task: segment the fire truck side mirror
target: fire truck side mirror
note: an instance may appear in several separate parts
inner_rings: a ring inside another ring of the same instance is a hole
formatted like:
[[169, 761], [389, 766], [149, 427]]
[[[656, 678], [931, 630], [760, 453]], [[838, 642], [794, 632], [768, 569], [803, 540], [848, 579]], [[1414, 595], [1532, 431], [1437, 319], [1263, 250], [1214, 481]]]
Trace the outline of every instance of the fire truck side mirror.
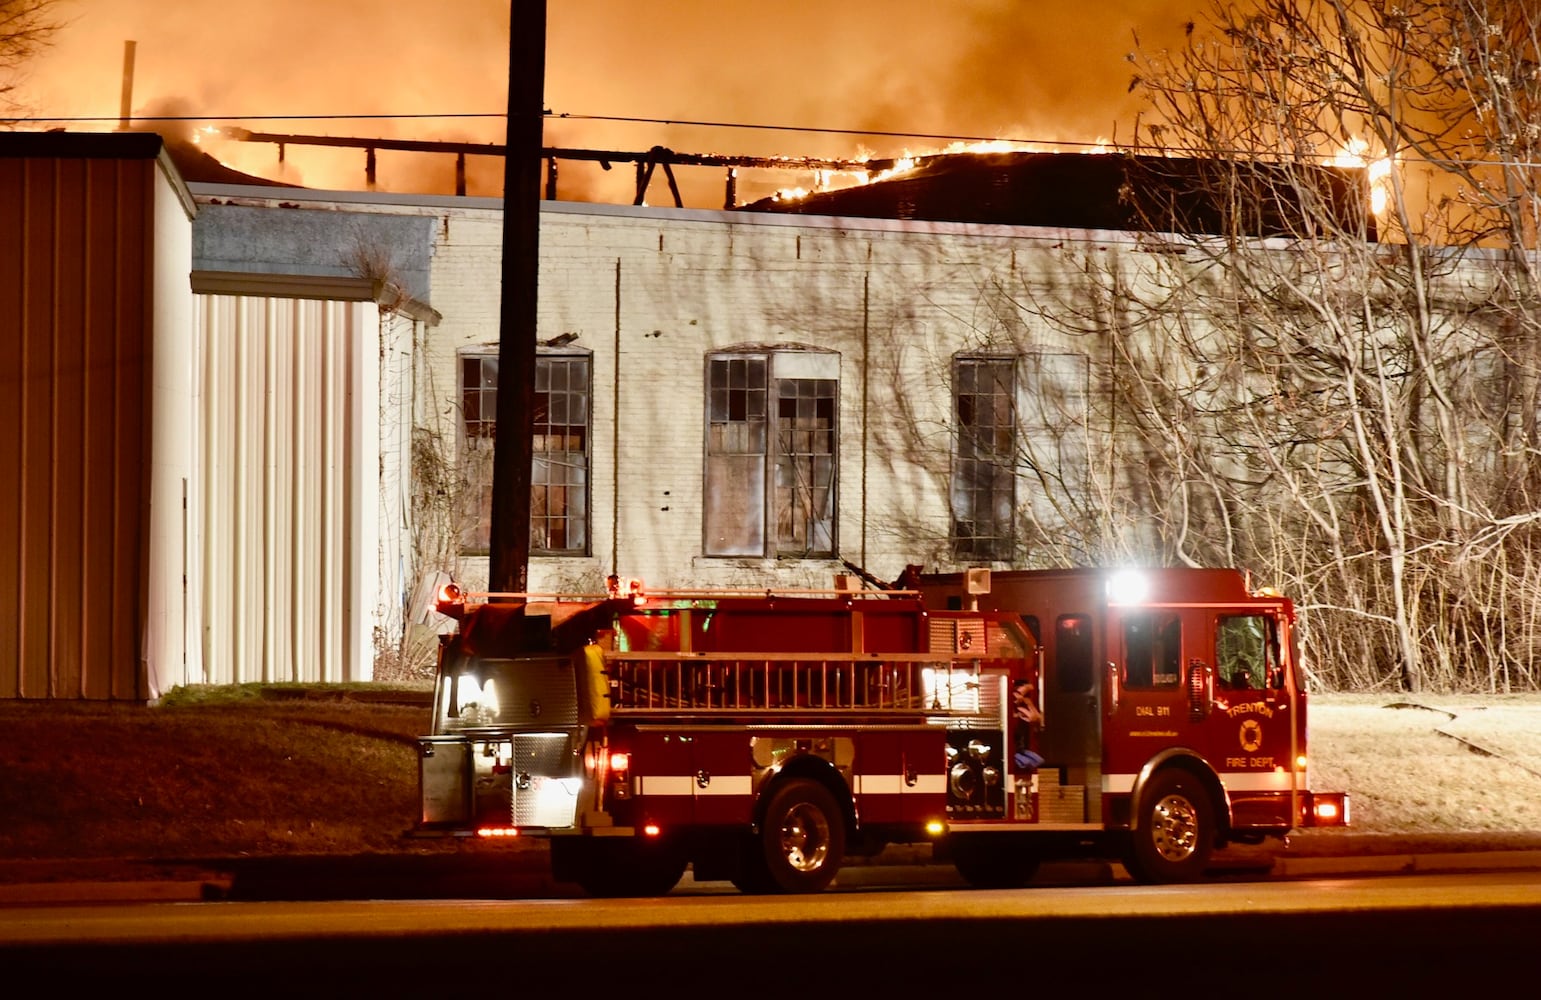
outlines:
[[1188, 691], [1190, 707], [1190, 721], [1199, 722], [1208, 716], [1214, 693], [1214, 673], [1211, 667], [1198, 659], [1194, 659], [1189, 662]]

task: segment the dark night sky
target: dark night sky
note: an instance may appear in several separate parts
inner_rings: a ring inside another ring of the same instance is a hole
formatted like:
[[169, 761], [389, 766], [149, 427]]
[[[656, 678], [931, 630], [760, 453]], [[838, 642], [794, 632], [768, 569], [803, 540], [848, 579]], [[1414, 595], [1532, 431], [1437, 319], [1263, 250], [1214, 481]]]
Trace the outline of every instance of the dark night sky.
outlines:
[[[1069, 5], [1037, 0], [787, 0], [775, 5], [725, 0], [674, 0], [662, 5], [616, 0], [548, 0], [547, 107], [560, 114], [774, 125], [803, 129], [867, 130], [1073, 143], [1128, 137], [1139, 101], [1127, 93], [1136, 30], [1146, 48], [1178, 43], [1198, 0], [1114, 0]], [[502, 142], [502, 118], [306, 120], [298, 116], [498, 114], [506, 104], [509, 0], [456, 0], [416, 6], [365, 0], [285, 0], [236, 6], [217, 0], [68, 0], [72, 23], [27, 81], [23, 95], [40, 118], [118, 115], [125, 40], [137, 42], [133, 104], [138, 114], [188, 114], [228, 121], [247, 115], [296, 116], [294, 120], [244, 123], [262, 131]], [[865, 151], [884, 156], [939, 148], [944, 141], [805, 132], [550, 120], [545, 133], [549, 145], [641, 150], [659, 144], [684, 152], [848, 157]], [[290, 150], [287, 180], [318, 186], [358, 186], [362, 154]], [[220, 157], [256, 174], [278, 171], [274, 147], [219, 145]], [[421, 168], [381, 158], [381, 186], [409, 190], [430, 182], [405, 178]], [[483, 168], [471, 182], [488, 184], [494, 172]], [[591, 183], [564, 173], [564, 184]]]

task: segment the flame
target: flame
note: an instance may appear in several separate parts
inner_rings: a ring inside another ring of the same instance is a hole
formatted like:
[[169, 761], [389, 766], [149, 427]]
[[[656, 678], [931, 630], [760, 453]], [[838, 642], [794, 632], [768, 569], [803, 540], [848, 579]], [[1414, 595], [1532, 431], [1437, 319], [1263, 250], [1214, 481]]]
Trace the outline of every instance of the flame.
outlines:
[[[928, 160], [942, 156], [973, 155], [1013, 152], [1058, 152], [1063, 144], [994, 139], [990, 140], [959, 140], [926, 152], [915, 152], [907, 149], [887, 168], [877, 171], [851, 171], [823, 170], [815, 171], [811, 188], [799, 186], [779, 190], [771, 197], [777, 201], [793, 201], [807, 198], [810, 194], [861, 186], [888, 180], [909, 173]], [[1104, 154], [1111, 152], [1111, 140], [1100, 136], [1082, 152]], [[855, 159], [863, 161], [882, 159], [864, 149]]]
[[1392, 158], [1387, 157], [1368, 159], [1369, 143], [1362, 138], [1352, 137], [1340, 151], [1329, 160], [1329, 165], [1341, 167], [1365, 167], [1370, 186], [1371, 211], [1377, 216], [1384, 215], [1389, 202], [1390, 177], [1393, 166]]

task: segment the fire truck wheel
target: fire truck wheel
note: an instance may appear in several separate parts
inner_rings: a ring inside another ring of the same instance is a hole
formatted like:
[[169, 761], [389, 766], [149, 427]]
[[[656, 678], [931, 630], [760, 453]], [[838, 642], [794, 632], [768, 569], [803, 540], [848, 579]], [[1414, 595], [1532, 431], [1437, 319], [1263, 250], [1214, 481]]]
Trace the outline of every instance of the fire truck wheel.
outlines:
[[1020, 888], [1031, 882], [1039, 867], [1039, 859], [1029, 851], [1006, 844], [980, 842], [952, 847], [952, 855], [954, 866], [962, 878], [975, 888]]
[[1126, 864], [1133, 876], [1142, 882], [1155, 883], [1191, 882], [1200, 878], [1207, 867], [1215, 836], [1211, 802], [1198, 778], [1180, 769], [1170, 768], [1155, 774], [1141, 797]]
[[769, 800], [760, 834], [761, 855], [771, 891], [790, 893], [808, 893], [821, 891], [832, 881], [840, 865], [845, 846], [845, 831], [842, 813], [833, 795], [822, 785], [807, 779], [792, 779], [779, 787]]
[[576, 853], [564, 861], [578, 884], [589, 895], [606, 898], [656, 896], [668, 893], [683, 876], [687, 861], [684, 854], [667, 845], [642, 843], [632, 840], [616, 839], [599, 841], [581, 840], [561, 843], [562, 849]]

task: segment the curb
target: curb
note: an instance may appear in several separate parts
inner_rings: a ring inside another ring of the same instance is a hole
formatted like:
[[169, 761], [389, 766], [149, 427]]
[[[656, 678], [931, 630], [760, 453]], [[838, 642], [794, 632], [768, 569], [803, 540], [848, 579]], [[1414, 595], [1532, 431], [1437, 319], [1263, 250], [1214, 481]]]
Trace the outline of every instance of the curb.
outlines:
[[1344, 857], [1317, 857], [1275, 858], [1272, 874], [1281, 877], [1302, 877], [1332, 875], [1346, 875], [1434, 873], [1533, 870], [1541, 869], [1541, 851], [1491, 851], [1425, 854], [1397, 854]]
[[228, 880], [215, 879], [204, 881], [183, 880], [157, 881], [69, 882], [45, 882], [0, 885], [0, 906], [136, 903], [191, 902], [215, 901], [225, 897], [230, 885]]

